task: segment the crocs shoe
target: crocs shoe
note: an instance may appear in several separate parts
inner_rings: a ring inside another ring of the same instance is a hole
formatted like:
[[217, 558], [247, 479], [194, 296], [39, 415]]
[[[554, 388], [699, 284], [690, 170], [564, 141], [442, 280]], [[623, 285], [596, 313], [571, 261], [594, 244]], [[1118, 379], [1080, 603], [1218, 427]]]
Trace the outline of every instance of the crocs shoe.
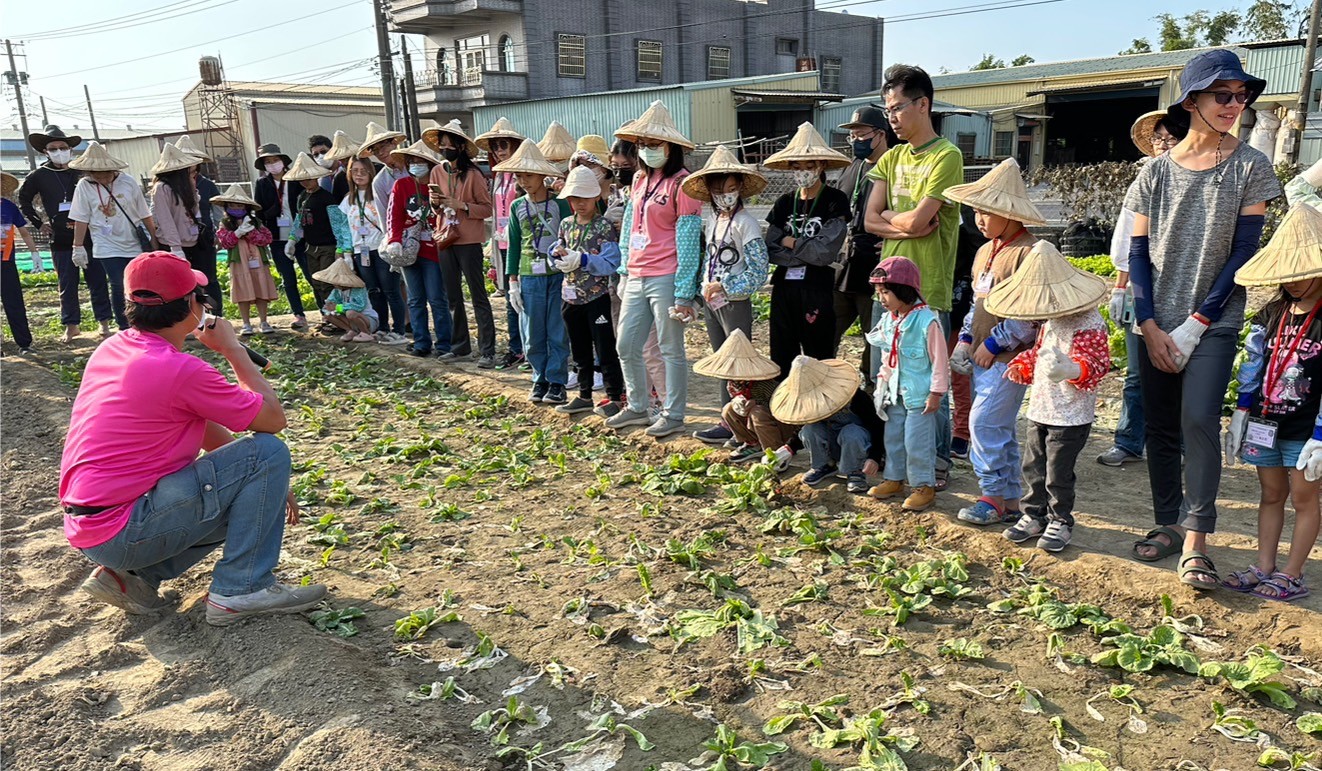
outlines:
[[1008, 521], [1004, 511], [987, 498], [981, 498], [971, 506], [962, 509], [957, 513], [957, 518], [962, 521], [984, 526]]

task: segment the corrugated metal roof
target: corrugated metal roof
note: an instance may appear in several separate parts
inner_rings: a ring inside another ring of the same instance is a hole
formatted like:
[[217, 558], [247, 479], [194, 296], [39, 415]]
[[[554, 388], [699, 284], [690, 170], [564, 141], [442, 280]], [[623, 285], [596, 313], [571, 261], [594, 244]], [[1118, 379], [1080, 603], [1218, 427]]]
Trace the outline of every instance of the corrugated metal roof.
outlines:
[[254, 93], [266, 93], [270, 92], [315, 95], [372, 96], [380, 98], [380, 87], [340, 86], [329, 84], [312, 84], [230, 81], [225, 81], [225, 86], [237, 95], [249, 92]]
[[1158, 87], [1164, 82], [1165, 78], [1150, 79], [1118, 79], [1081, 84], [1056, 86], [1043, 88], [1030, 89], [1026, 92], [1028, 96], [1040, 94], [1044, 95], [1117, 90], [1148, 87]]
[[816, 101], [839, 102], [843, 100], [843, 95], [827, 92], [822, 92], [787, 90], [766, 90], [733, 88], [729, 90], [734, 95], [740, 97], [749, 97], [759, 100], [768, 100], [787, 99]]
[[[1190, 59], [1210, 48], [1200, 48], [1177, 51], [1160, 52], [1027, 65], [933, 76], [932, 81], [937, 90], [943, 89], [1022, 81], [1040, 80], [1053, 78], [1160, 68], [1182, 68]], [[1243, 59], [1246, 52], [1244, 48], [1228, 47]]]
[[335, 99], [312, 97], [238, 97], [243, 102], [256, 105], [283, 105], [315, 107], [324, 106], [328, 107], [340, 106], [358, 109], [365, 107], [381, 106], [381, 111], [385, 110], [383, 104], [379, 98], [369, 99]]
[[794, 72], [786, 73], [719, 80], [713, 80], [679, 84], [664, 84], [648, 87], [625, 89], [525, 100], [505, 104], [526, 104], [538, 102], [569, 100], [612, 95], [622, 95], [670, 91], [693, 91], [720, 88], [735, 88], [741, 86], [777, 82], [796, 79], [818, 74], [814, 72]]

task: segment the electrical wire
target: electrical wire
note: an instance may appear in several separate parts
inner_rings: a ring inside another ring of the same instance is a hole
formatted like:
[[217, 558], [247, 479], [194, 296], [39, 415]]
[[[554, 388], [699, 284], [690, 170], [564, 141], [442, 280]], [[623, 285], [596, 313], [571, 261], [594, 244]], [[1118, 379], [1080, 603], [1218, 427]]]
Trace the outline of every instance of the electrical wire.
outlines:
[[[35, 38], [36, 42], [41, 42], [53, 40], [63, 41], [69, 39], [131, 29], [167, 21], [172, 21], [195, 14], [220, 8], [238, 1], [239, 0], [227, 0], [217, 3], [212, 0], [200, 0], [212, 4], [179, 13], [153, 17], [134, 22], [115, 25], [101, 26], [83, 31], [67, 33], [49, 37]], [[28, 37], [29, 41], [35, 40]]]
[[91, 22], [58, 29], [41, 31], [25, 34], [12, 35], [12, 39], [36, 40], [53, 37], [103, 25], [117, 23], [136, 18], [149, 17], [172, 9], [178, 10], [177, 6], [184, 6], [193, 5], [199, 2], [207, 2], [212, 0], [177, 0], [175, 2], [122, 16], [95, 22]]

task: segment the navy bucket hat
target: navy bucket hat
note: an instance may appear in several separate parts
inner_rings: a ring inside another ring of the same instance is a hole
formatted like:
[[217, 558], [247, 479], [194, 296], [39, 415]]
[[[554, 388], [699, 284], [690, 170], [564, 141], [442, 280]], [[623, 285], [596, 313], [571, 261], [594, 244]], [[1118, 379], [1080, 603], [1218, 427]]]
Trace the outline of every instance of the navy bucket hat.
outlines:
[[1190, 119], [1189, 112], [1182, 107], [1185, 100], [1196, 93], [1205, 90], [1216, 80], [1244, 82], [1250, 96], [1245, 106], [1251, 105], [1266, 88], [1266, 81], [1248, 74], [1244, 69], [1238, 56], [1228, 49], [1214, 49], [1198, 54], [1186, 64], [1180, 75], [1181, 97], [1167, 109], [1168, 116], [1186, 125]]

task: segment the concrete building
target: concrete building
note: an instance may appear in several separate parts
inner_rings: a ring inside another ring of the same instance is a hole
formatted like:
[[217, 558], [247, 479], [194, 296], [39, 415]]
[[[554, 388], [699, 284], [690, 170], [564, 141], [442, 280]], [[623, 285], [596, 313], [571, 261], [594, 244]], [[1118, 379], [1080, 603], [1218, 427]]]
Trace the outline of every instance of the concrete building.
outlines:
[[426, 64], [419, 69], [417, 96], [420, 116], [443, 123], [453, 118], [472, 126], [475, 110], [503, 103], [643, 89], [819, 69], [821, 76], [820, 90], [842, 95], [862, 93], [877, 88], [883, 68], [881, 19], [815, 10], [814, 3], [801, 0], [684, 0], [658, 3], [651, 0], [588, 0], [570, 3], [553, 0], [392, 0], [390, 18], [396, 30], [425, 36]]

